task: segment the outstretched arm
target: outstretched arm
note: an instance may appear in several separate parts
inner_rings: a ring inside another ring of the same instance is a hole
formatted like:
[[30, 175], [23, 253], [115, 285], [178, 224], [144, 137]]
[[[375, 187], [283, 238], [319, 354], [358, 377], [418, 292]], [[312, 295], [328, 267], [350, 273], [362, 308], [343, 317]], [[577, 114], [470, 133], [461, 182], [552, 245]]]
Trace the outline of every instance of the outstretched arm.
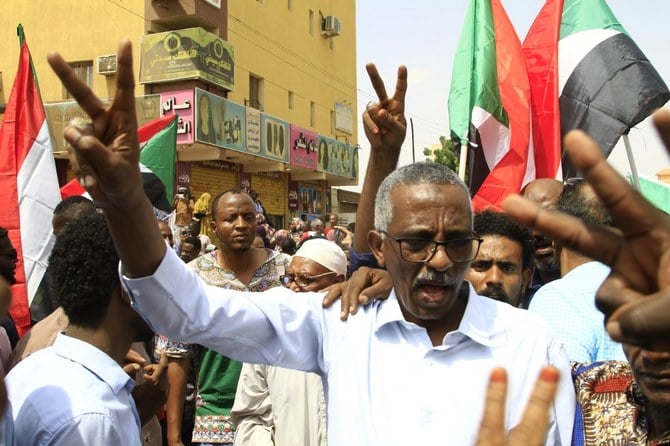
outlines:
[[[651, 343], [653, 348], [667, 349], [670, 345], [658, 345], [659, 339], [667, 339], [670, 334], [670, 217], [652, 205], [631, 187], [629, 183], [609, 166], [597, 144], [583, 132], [573, 131], [566, 136], [565, 143], [566, 149], [575, 165], [582, 171], [606, 207], [616, 223], [616, 231], [606, 227], [589, 226], [573, 217], [539, 208], [532, 203], [517, 196], [511, 196], [503, 203], [507, 212], [522, 223], [550, 236], [569, 248], [609, 265], [612, 269], [610, 276], [601, 286], [596, 297], [598, 306], [605, 314], [608, 333], [616, 340], [632, 343]], [[654, 115], [654, 121], [666, 148], [670, 149], [670, 110], [661, 110]]]
[[92, 197], [102, 208], [127, 276], [136, 277], [151, 275], [161, 262], [166, 248], [155, 223], [151, 205], [143, 192], [139, 164], [139, 147], [137, 135], [137, 120], [135, 112], [134, 79], [132, 63], [132, 51], [130, 42], [125, 40], [120, 43], [118, 50], [118, 69], [114, 101], [108, 108], [74, 72], [68, 63], [57, 53], [48, 54], [48, 61], [66, 89], [70, 92], [91, 120], [90, 124], [69, 125], [63, 133], [70, 146], [69, 151], [70, 160], [76, 176]]

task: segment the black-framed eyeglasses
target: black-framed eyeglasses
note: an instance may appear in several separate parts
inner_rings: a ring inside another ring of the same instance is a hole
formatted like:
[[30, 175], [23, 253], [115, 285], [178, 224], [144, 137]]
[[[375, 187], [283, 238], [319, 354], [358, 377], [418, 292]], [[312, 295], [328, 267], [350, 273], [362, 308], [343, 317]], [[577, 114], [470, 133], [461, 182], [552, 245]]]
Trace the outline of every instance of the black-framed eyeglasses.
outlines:
[[332, 275], [338, 274], [334, 272], [327, 272], [312, 276], [297, 275], [293, 274], [288, 274], [280, 276], [280, 280], [284, 286], [288, 286], [292, 282], [296, 283], [300, 288], [312, 286], [318, 279]]
[[425, 263], [430, 261], [436, 253], [438, 246], [444, 246], [447, 254], [454, 263], [463, 263], [471, 261], [476, 257], [481, 243], [483, 240], [473, 233], [473, 236], [459, 239], [450, 240], [443, 242], [427, 239], [401, 238], [395, 238], [385, 231], [380, 231], [390, 239], [398, 243], [401, 258], [406, 261], [416, 263]]

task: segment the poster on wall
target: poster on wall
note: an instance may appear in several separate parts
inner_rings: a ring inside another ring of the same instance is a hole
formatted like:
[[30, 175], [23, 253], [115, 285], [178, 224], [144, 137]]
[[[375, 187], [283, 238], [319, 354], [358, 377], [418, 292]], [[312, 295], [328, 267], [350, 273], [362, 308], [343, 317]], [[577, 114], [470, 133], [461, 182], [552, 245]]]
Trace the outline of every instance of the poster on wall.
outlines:
[[190, 189], [191, 185], [191, 162], [177, 162], [176, 167], [177, 184], [175, 185], [178, 187], [186, 187]]
[[322, 191], [311, 185], [303, 184], [299, 184], [297, 192], [297, 196], [298, 202], [296, 211], [309, 214], [320, 214], [323, 212], [322, 199]]
[[350, 105], [343, 103], [335, 103], [335, 129], [349, 134], [351, 135], [353, 132], [353, 111]]
[[238, 175], [239, 181], [239, 185], [240, 189], [247, 193], [249, 193], [251, 189], [251, 174], [249, 173], [243, 172], [239, 172]]
[[291, 211], [295, 211], [299, 210], [299, 183], [295, 181], [288, 181], [288, 209]]
[[161, 105], [160, 110], [161, 116], [174, 115], [178, 115], [177, 128], [177, 144], [192, 144], [194, 141], [194, 91], [190, 88], [189, 90], [169, 91], [160, 94], [160, 101]]
[[261, 112], [261, 156], [271, 159], [283, 162], [288, 163], [289, 159], [288, 147], [289, 143], [289, 124], [285, 121], [279, 119]]

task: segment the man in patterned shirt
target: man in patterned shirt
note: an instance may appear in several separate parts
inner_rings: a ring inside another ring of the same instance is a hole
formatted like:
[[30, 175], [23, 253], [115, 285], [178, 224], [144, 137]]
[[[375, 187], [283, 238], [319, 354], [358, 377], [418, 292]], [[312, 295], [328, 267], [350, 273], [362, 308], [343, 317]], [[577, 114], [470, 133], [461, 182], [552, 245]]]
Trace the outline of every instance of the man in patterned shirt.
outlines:
[[[281, 285], [280, 276], [284, 275], [287, 262], [285, 257], [269, 249], [252, 247], [256, 231], [256, 213], [253, 199], [246, 193], [238, 189], [231, 189], [216, 196], [212, 202], [212, 231], [218, 241], [219, 249], [198, 258], [189, 264], [207, 284], [235, 290], [256, 292]], [[205, 444], [233, 444], [235, 432], [230, 417], [242, 364], [205, 348], [200, 357], [198, 376], [198, 402], [193, 433], [193, 442]]]
[[578, 405], [574, 426], [573, 445], [584, 446], [605, 444], [639, 446], [653, 446], [670, 445], [670, 353], [666, 352], [649, 350], [626, 343], [624, 349], [629, 362], [621, 361], [608, 361], [589, 364], [573, 364], [573, 377]]

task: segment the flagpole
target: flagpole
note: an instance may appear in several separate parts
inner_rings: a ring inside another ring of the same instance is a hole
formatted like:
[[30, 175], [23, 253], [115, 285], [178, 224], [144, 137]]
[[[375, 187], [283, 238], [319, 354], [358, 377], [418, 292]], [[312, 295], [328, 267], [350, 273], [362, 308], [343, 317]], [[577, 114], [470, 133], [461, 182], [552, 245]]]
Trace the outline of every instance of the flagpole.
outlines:
[[468, 153], [469, 149], [469, 142], [464, 143], [466, 144], [461, 143], [461, 149], [459, 155], [459, 161], [458, 174], [461, 179], [465, 181], [466, 166]]
[[641, 187], [638, 173], [634, 158], [629, 140], [628, 133], [623, 134], [623, 139], [628, 159], [631, 169], [633, 184], [634, 188], [639, 191], [641, 190]]
[[414, 163], [416, 162], [415, 157], [415, 149], [414, 130], [413, 121], [411, 117], [410, 117], [409, 121], [410, 121], [411, 134], [412, 150], [412, 163]]

